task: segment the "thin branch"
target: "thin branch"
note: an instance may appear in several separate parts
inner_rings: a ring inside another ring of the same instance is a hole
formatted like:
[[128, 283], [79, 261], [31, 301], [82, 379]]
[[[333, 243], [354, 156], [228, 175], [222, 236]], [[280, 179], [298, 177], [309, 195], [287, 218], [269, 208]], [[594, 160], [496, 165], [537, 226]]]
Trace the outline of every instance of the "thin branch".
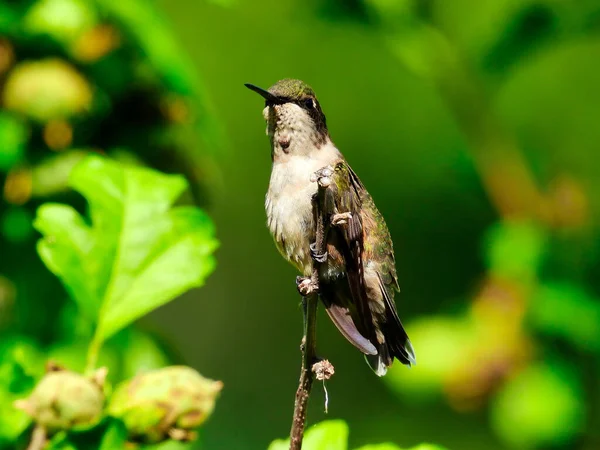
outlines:
[[[302, 365], [298, 388], [296, 393], [293, 420], [290, 436], [290, 450], [301, 450], [304, 431], [306, 423], [307, 407], [314, 377], [312, 368], [316, 358], [316, 317], [318, 302], [319, 262], [313, 260], [312, 267], [311, 285], [315, 288], [307, 295], [302, 297], [302, 304], [304, 316], [304, 333], [301, 346], [302, 358]], [[325, 241], [326, 237], [325, 222], [322, 211], [324, 196], [327, 185], [319, 181], [318, 193], [313, 200], [313, 210], [316, 227], [316, 234], [315, 249], [317, 254], [323, 254], [325, 250]]]
[[36, 425], [33, 431], [31, 440], [26, 450], [42, 450], [46, 446], [47, 438], [47, 433], [45, 428], [40, 425]]
[[318, 296], [316, 293], [307, 297], [303, 297], [304, 320], [305, 324], [304, 331], [304, 335], [301, 347], [303, 356], [302, 361], [302, 365], [299, 383], [296, 393], [292, 426], [291, 431], [290, 450], [300, 450], [302, 446], [303, 433], [305, 428], [308, 402], [313, 383], [312, 362], [314, 360], [316, 351], [316, 338], [315, 334], [316, 328], [316, 316], [318, 301]]

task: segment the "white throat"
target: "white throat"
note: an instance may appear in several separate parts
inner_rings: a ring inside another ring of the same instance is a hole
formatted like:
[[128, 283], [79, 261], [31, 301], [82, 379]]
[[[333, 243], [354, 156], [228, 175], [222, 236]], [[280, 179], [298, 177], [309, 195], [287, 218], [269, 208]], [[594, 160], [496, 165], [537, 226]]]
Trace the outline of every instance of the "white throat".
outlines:
[[267, 106], [263, 111], [263, 115], [267, 123], [267, 128], [266, 132], [270, 139], [272, 147], [272, 156], [274, 161], [281, 159], [287, 159], [288, 156], [297, 156], [304, 155], [308, 156], [324, 144], [322, 137], [317, 130], [312, 118], [306, 110], [292, 102], [280, 105]]

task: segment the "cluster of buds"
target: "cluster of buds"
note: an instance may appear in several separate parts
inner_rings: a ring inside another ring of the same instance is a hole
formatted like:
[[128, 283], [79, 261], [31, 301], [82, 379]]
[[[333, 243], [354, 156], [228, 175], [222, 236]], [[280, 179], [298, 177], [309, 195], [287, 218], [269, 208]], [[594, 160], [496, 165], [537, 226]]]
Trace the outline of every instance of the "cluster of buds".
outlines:
[[[197, 371], [185, 366], [172, 366], [141, 374], [119, 385], [112, 396], [107, 413], [114, 418], [123, 422], [128, 432], [129, 439], [134, 442], [155, 443], [169, 439], [187, 441], [195, 439], [197, 429], [203, 424], [213, 411], [216, 399], [223, 386], [222, 382], [204, 378]], [[36, 432], [43, 445], [47, 437], [62, 431], [86, 431], [99, 424], [104, 415], [106, 367], [99, 369], [90, 376], [84, 376], [49, 363], [46, 374], [37, 385], [29, 397], [15, 402], [15, 407], [24, 411], [32, 418], [36, 425], [32, 443], [36, 438]]]

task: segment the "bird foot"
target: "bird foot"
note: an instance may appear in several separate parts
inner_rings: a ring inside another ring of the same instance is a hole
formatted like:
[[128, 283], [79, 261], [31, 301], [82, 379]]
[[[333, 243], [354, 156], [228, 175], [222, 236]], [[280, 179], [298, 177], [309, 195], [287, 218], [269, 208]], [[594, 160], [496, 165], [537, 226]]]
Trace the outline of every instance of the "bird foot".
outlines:
[[335, 170], [330, 166], [325, 166], [312, 174], [310, 178], [310, 182], [317, 182], [321, 188], [325, 188], [329, 187], [332, 181], [331, 178]]
[[352, 213], [350, 212], [344, 212], [346, 213], [341, 213], [335, 214], [332, 216], [331, 221], [332, 225], [337, 226], [344, 225], [348, 223], [348, 222], [352, 217]]
[[299, 275], [296, 279], [297, 288], [299, 293], [305, 297], [309, 296], [314, 293], [318, 292], [318, 283], [314, 281], [311, 277], [300, 277]]
[[327, 252], [319, 253], [317, 252], [316, 243], [317, 242], [313, 242], [309, 247], [311, 256], [316, 262], [323, 263], [327, 260], [328, 254]]

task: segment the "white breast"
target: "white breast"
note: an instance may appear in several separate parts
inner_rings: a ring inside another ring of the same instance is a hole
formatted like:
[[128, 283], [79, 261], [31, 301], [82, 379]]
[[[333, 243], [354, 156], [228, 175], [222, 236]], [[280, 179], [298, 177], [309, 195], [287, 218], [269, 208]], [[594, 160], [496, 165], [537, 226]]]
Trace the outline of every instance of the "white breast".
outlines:
[[309, 245], [314, 239], [314, 225], [312, 209], [312, 196], [316, 193], [317, 187], [316, 183], [310, 181], [311, 174], [323, 167], [322, 162], [305, 157], [300, 156], [288, 158], [285, 162], [274, 162], [268, 191], [266, 197], [266, 207], [268, 226], [284, 257], [298, 267], [305, 275], [309, 275], [311, 265], [309, 249]]
[[294, 264], [305, 276], [309, 275], [312, 267], [309, 246], [315, 239], [315, 230], [312, 206], [312, 198], [317, 190], [317, 183], [310, 181], [311, 175], [318, 170], [326, 166], [331, 165], [341, 157], [338, 151], [332, 143], [328, 143], [319, 149], [312, 152], [311, 156], [290, 154], [276, 159], [273, 163], [271, 177], [265, 203], [268, 221], [268, 226], [284, 257]]

